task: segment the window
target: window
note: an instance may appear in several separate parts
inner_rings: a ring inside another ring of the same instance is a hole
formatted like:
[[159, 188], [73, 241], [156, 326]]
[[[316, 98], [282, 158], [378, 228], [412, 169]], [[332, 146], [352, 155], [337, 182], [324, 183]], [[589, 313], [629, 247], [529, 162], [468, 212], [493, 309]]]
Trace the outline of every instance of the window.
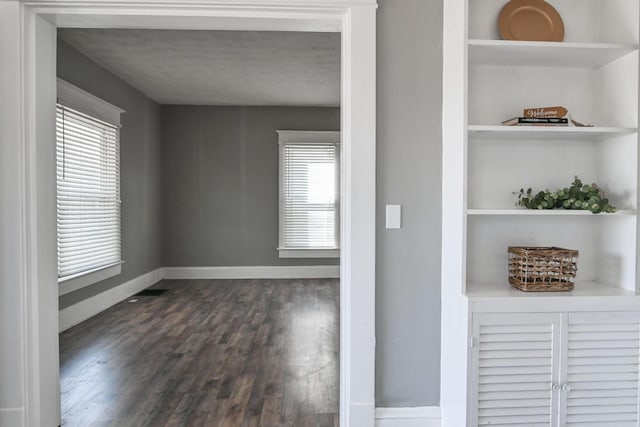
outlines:
[[56, 111], [56, 172], [57, 194], [57, 247], [60, 294], [64, 294], [120, 273], [121, 253], [119, 146], [120, 109], [66, 82], [58, 80], [58, 101]]
[[280, 258], [339, 257], [339, 132], [293, 131], [279, 130], [280, 176], [280, 197], [279, 254]]

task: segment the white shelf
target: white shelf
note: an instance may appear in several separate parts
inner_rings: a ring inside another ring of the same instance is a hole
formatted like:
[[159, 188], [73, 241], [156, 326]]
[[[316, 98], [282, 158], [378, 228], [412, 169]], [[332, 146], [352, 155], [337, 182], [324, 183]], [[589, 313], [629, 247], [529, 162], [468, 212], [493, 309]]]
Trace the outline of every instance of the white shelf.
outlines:
[[597, 68], [638, 50], [638, 46], [614, 44], [590, 43], [540, 42], [493, 40], [468, 40], [468, 55], [470, 64], [494, 65], [531, 66], [567, 67], [580, 67]]
[[543, 210], [527, 209], [518, 209], [514, 208], [512, 209], [468, 209], [466, 214], [476, 216], [586, 216], [601, 217], [624, 216], [629, 216], [636, 215], [636, 211], [632, 210], [620, 210], [614, 213], [604, 213], [594, 214], [587, 210], [578, 210], [556, 209]]
[[524, 292], [514, 288], [505, 280], [504, 282], [484, 283], [475, 283], [471, 282], [467, 284], [467, 297], [474, 300], [486, 298], [550, 298], [548, 297], [561, 298], [590, 297], [639, 297], [640, 293], [606, 285], [602, 283], [594, 282], [582, 282], [576, 281], [573, 291], [553, 292]]
[[638, 128], [610, 127], [575, 127], [569, 126], [565, 127], [549, 126], [514, 126], [492, 125], [470, 125], [467, 127], [469, 140], [503, 140], [526, 139], [535, 139], [546, 140], [551, 138], [555, 138], [563, 140], [577, 140], [582, 139], [595, 140], [599, 140], [613, 137], [633, 134], [638, 132]]

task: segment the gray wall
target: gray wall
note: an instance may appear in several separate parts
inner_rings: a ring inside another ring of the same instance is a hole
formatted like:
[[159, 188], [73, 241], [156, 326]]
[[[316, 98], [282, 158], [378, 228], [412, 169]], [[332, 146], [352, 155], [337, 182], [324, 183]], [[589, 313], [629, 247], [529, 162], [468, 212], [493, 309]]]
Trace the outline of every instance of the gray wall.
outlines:
[[[442, 0], [379, 0], [377, 38], [378, 72], [377, 89], [377, 230], [376, 319], [376, 406], [415, 406], [439, 404], [440, 332], [441, 158], [442, 42]], [[384, 204], [402, 204], [403, 227], [399, 230], [384, 230]]]
[[88, 59], [63, 41], [58, 40], [57, 67], [57, 76], [125, 110], [121, 117], [121, 178], [122, 220], [122, 254], [125, 262], [122, 267], [122, 274], [60, 297], [60, 309], [64, 308], [160, 267], [160, 181], [159, 106], [140, 92]]
[[340, 112], [338, 108], [162, 106], [161, 112], [162, 170], [162, 231], [162, 266], [257, 266], [337, 264], [339, 259], [280, 259], [276, 249], [278, 245], [278, 160], [277, 129], [312, 130], [339, 130]]

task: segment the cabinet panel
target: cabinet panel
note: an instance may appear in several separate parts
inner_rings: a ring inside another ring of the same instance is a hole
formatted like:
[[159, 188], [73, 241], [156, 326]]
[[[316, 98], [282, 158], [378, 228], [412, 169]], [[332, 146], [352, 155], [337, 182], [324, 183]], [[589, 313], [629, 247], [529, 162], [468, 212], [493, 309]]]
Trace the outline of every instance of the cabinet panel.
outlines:
[[582, 314], [572, 313], [569, 315], [566, 370], [563, 375], [571, 388], [566, 394], [566, 410], [565, 421], [567, 426], [595, 425], [618, 426], [638, 426], [638, 413], [639, 395], [638, 390], [640, 342], [640, 313], [592, 313]]
[[639, 408], [640, 352], [640, 312], [582, 312], [578, 313], [475, 313], [472, 318], [472, 348], [470, 390], [470, 425], [507, 425], [584, 426], [640, 426]]
[[470, 425], [534, 425], [549, 426], [554, 416], [552, 378], [558, 374], [554, 370], [554, 361], [558, 359], [559, 316], [555, 314], [517, 315], [505, 314], [475, 314], [473, 320], [473, 355], [472, 372], [473, 382], [470, 388], [475, 393], [471, 403], [472, 408]]

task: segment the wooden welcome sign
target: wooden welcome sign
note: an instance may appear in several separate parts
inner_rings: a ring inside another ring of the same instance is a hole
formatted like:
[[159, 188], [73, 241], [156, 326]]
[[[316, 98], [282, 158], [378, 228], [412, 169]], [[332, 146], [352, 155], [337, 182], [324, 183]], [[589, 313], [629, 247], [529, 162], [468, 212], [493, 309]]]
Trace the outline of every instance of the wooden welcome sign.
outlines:
[[523, 116], [527, 118], [559, 118], [566, 117], [568, 113], [567, 108], [560, 106], [556, 106], [552, 107], [527, 108], [523, 110]]

